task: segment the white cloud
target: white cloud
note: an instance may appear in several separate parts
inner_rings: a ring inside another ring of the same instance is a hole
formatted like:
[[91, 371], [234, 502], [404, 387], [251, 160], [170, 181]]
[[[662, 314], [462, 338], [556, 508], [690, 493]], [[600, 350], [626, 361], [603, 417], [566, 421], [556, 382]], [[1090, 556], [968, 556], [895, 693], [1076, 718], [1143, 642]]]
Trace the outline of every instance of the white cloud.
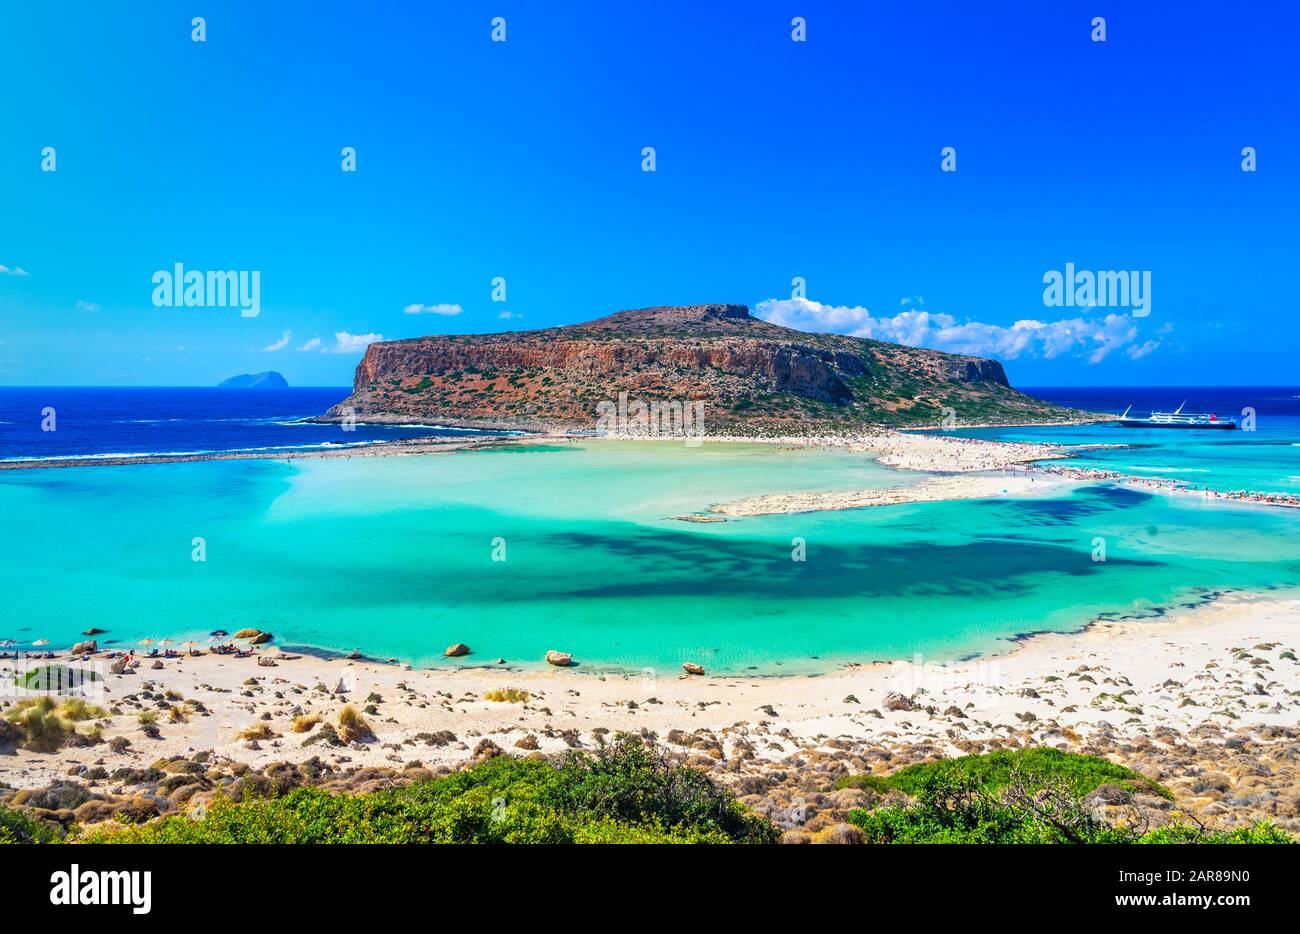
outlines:
[[1132, 359], [1137, 360], [1147, 355], [1160, 346], [1160, 342], [1155, 340], [1148, 340], [1140, 345], [1133, 345], [1128, 347], [1125, 352]]
[[520, 319], [524, 315], [506, 310], [499, 313], [498, 318], [502, 320], [509, 320]]
[[1074, 318], [1048, 322], [1034, 319], [1017, 320], [1010, 327], [966, 320], [962, 322], [950, 315], [910, 309], [893, 316], [875, 317], [864, 306], [832, 306], [805, 299], [767, 299], [757, 304], [756, 315], [773, 323], [808, 331], [845, 333], [855, 336], [1010, 361], [1023, 355], [1052, 359], [1066, 355], [1084, 356], [1090, 363], [1099, 363], [1114, 351], [1123, 347], [1132, 359], [1139, 359], [1155, 350], [1160, 341], [1149, 340], [1138, 346], [1139, 331], [1130, 314], [1113, 313], [1097, 319]]
[[288, 330], [284, 330], [280, 339], [262, 348], [262, 352], [273, 352], [281, 350], [288, 346], [292, 336], [292, 332]]
[[370, 343], [384, 340], [383, 334], [373, 333], [361, 335], [354, 335], [345, 331], [334, 333], [336, 343], [332, 348], [326, 348], [323, 352], [346, 354], [363, 352]]
[[21, 277], [25, 277], [29, 275], [25, 270], [20, 267], [9, 267], [0, 263], [0, 274]]
[[320, 347], [322, 340], [317, 336], [308, 340], [304, 344], [297, 348], [298, 351], [303, 352], [310, 351]]
[[432, 314], [446, 316], [452, 316], [461, 314], [463, 310], [459, 304], [441, 303], [436, 305], [413, 304], [407, 306], [403, 309], [405, 314]]
[[96, 303], [82, 300], [78, 300], [75, 306], [78, 311], [95, 312], [100, 310], [100, 306]]

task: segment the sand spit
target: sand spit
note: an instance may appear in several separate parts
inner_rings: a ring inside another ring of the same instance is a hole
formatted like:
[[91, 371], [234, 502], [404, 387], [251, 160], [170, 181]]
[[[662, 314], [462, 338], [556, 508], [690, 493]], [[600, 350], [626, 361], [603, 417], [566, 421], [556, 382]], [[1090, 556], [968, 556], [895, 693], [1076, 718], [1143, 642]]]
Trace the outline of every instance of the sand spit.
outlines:
[[925, 502], [1002, 497], [1020, 498], [1045, 494], [1058, 490], [1068, 482], [1057, 478], [1028, 476], [953, 475], [929, 478], [914, 485], [855, 491], [825, 491], [762, 495], [711, 507], [710, 512], [732, 517], [847, 509]]

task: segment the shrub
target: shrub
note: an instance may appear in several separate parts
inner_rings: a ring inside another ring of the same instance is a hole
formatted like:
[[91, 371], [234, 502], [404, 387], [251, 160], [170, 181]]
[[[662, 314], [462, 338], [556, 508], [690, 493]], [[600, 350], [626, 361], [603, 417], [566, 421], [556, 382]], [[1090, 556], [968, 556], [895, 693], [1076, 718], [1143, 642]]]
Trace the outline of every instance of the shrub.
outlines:
[[22, 844], [55, 842], [59, 838], [57, 832], [47, 824], [32, 819], [20, 811], [0, 806], [0, 844]]
[[1025, 790], [1037, 790], [1049, 786], [1060, 786], [1076, 796], [1087, 795], [1103, 784], [1117, 784], [1131, 791], [1141, 791], [1172, 800], [1174, 796], [1168, 789], [1132, 770], [1100, 757], [1067, 752], [1050, 747], [1032, 747], [1018, 750], [1006, 750], [911, 765], [887, 776], [866, 775], [844, 776], [836, 782], [835, 788], [858, 787], [883, 793], [889, 790], [898, 790], [910, 795], [917, 795], [929, 779], [938, 776], [961, 785], [991, 791], [1005, 787], [1015, 779]]
[[339, 713], [337, 731], [338, 739], [345, 745], [355, 741], [359, 742], [375, 739], [374, 735], [368, 723], [361, 714], [354, 706], [349, 704], [344, 706]]
[[1144, 833], [1136, 842], [1146, 844], [1196, 843], [1205, 844], [1292, 844], [1297, 842], [1289, 833], [1267, 822], [1261, 821], [1249, 827], [1242, 827], [1227, 831], [1208, 831], [1202, 828], [1179, 822]]
[[1018, 787], [1005, 797], [978, 785], [972, 777], [932, 771], [917, 779], [916, 798], [912, 803], [850, 812], [850, 822], [864, 831], [868, 843], [1127, 843], [1126, 834], [1103, 821], [1077, 797], [1052, 791], [1025, 793]]
[[260, 740], [273, 738], [278, 735], [271, 728], [267, 723], [258, 723], [243, 729], [236, 738], [244, 740]]
[[82, 698], [70, 698], [59, 702], [50, 694], [21, 700], [12, 710], [5, 713], [5, 718], [20, 734], [22, 747], [37, 752], [54, 753], [72, 740], [84, 745], [87, 738], [94, 743], [100, 740], [102, 730], [94, 727], [84, 739], [77, 734], [75, 724], [80, 721], [108, 716], [104, 709], [87, 704]]
[[321, 722], [321, 717], [317, 714], [305, 714], [294, 717], [290, 728], [293, 733], [302, 733], [309, 732], [316, 725]]
[[512, 688], [502, 688], [489, 691], [484, 694], [484, 699], [488, 701], [497, 702], [508, 702], [512, 703], [528, 701], [530, 696], [527, 690]]
[[74, 697], [62, 701], [56, 709], [65, 720], [72, 722], [77, 722], [89, 719], [98, 719], [108, 716], [107, 712], [102, 708], [88, 704], [84, 699]]
[[99, 843], [594, 843], [774, 842], [779, 832], [766, 821], [751, 814], [699, 772], [668, 763], [635, 740], [623, 738], [594, 754], [572, 753], [559, 766], [544, 761], [498, 756], [452, 776], [359, 795], [336, 795], [317, 788], [299, 788], [280, 798], [254, 798], [238, 803], [221, 794], [213, 798], [202, 821], [174, 815], [140, 826], [94, 828], [79, 835], [78, 839]]
[[1134, 825], [1110, 825], [1085, 797], [1097, 786], [1087, 787], [1095, 776], [1073, 762], [1058, 776], [1039, 774], [1031, 779], [1013, 771], [1000, 786], [979, 763], [973, 768], [928, 769], [913, 773], [909, 780], [915, 786], [915, 799], [907, 804], [851, 811], [849, 821], [863, 831], [869, 843], [1048, 843], [1120, 844], [1143, 843], [1293, 843], [1290, 835], [1266, 822], [1230, 831], [1210, 831], [1180, 822], [1145, 832]]

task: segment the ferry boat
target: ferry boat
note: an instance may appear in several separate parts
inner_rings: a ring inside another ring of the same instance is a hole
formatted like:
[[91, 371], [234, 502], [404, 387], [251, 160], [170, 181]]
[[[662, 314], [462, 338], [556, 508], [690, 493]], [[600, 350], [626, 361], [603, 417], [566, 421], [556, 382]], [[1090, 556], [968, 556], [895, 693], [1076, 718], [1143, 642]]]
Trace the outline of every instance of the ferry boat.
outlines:
[[1214, 414], [1183, 413], [1183, 407], [1187, 404], [1185, 400], [1173, 413], [1152, 411], [1147, 418], [1129, 417], [1132, 405], [1119, 417], [1119, 424], [1124, 427], [1139, 428], [1167, 428], [1232, 430], [1238, 428], [1237, 419], [1232, 417], [1221, 418]]

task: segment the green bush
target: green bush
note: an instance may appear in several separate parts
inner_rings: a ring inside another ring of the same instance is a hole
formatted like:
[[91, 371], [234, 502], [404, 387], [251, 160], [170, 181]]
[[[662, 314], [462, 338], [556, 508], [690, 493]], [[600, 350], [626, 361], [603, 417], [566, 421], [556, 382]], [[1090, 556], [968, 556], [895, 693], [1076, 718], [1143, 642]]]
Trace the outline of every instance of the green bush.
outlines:
[[868, 775], [847, 776], [837, 781], [836, 788], [856, 787], [883, 793], [891, 789], [916, 796], [931, 778], [937, 777], [991, 792], [1004, 787], [1015, 779], [1027, 789], [1037, 790], [1049, 785], [1059, 785], [1078, 796], [1087, 795], [1103, 784], [1116, 784], [1134, 791], [1144, 791], [1173, 801], [1173, 795], [1168, 789], [1130, 769], [1100, 757], [1068, 752], [1050, 747], [1034, 747], [1020, 750], [1004, 750], [908, 766], [888, 776]]
[[46, 824], [32, 820], [20, 811], [0, 806], [0, 844], [22, 844], [55, 842], [58, 838], [58, 834]]
[[1290, 834], [1267, 822], [1261, 821], [1249, 827], [1236, 828], [1230, 831], [1208, 831], [1183, 823], [1173, 823], [1144, 834], [1135, 842], [1143, 844], [1164, 844], [1187, 843], [1212, 844], [1292, 844], [1296, 842]]
[[850, 812], [850, 822], [863, 830], [869, 843], [977, 843], [981, 844], [1034, 843], [1126, 843], [1125, 834], [1097, 817], [1078, 798], [1041, 796], [1031, 804], [1006, 802], [996, 793], [980, 787], [973, 779], [933, 771], [916, 779], [916, 798], [912, 803]]
[[[1108, 824], [1077, 789], [1089, 783], [1073, 768], [1060, 777], [1042, 776], [1028, 781], [1013, 773], [1005, 784], [994, 789], [994, 781], [979, 783], [988, 774], [978, 767], [965, 772], [961, 769], [931, 770], [914, 775], [916, 798], [907, 804], [851, 811], [849, 820], [866, 834], [868, 843], [1065, 844], [1193, 843], [1198, 844], [1246, 843], [1295, 843], [1287, 833], [1265, 822], [1231, 831], [1209, 831], [1180, 822], [1143, 833], [1134, 827]], [[1078, 780], [1072, 788], [1070, 778]]]
[[668, 763], [633, 739], [623, 738], [593, 754], [571, 753], [559, 767], [546, 761], [499, 756], [448, 777], [360, 795], [335, 795], [316, 788], [299, 788], [283, 797], [235, 802], [221, 795], [211, 800], [202, 819], [174, 815], [145, 825], [96, 828], [80, 835], [79, 840], [100, 843], [691, 843], [774, 842], [779, 834], [771, 824], [746, 812], [731, 796], [696, 771]]

